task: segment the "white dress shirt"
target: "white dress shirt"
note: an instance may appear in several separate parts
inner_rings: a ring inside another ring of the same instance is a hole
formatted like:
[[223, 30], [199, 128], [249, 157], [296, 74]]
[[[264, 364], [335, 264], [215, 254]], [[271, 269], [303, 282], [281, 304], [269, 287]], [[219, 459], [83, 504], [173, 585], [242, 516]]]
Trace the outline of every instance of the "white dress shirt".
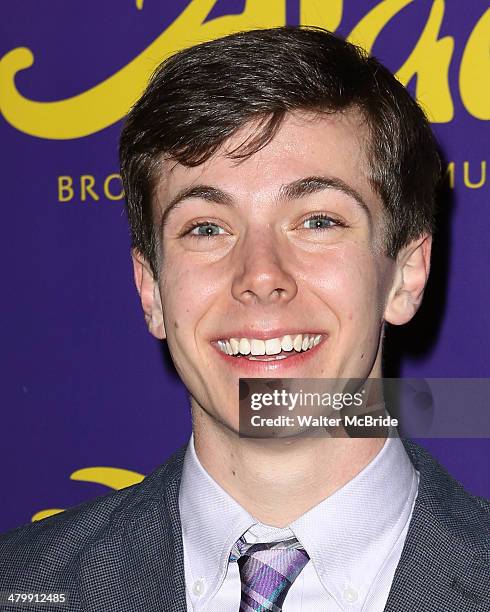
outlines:
[[232, 546], [242, 534], [248, 542], [271, 542], [296, 537], [310, 556], [310, 560], [290, 588], [283, 606], [283, 612], [381, 612], [384, 608], [405, 540], [418, 488], [418, 473], [411, 463], [399, 438], [388, 438], [377, 456], [348, 483], [283, 529], [261, 524], [245, 510], [213, 480], [200, 463], [195, 451], [192, 435], [185, 455], [179, 500], [183, 537], [187, 611], [212, 612], [235, 612], [239, 610], [241, 585], [238, 564], [228, 561]]

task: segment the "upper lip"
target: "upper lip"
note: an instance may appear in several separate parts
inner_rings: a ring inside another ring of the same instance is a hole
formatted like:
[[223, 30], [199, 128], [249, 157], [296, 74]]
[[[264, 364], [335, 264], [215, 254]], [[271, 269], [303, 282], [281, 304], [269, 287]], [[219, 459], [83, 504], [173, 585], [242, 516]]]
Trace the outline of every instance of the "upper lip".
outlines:
[[235, 338], [250, 338], [264, 340], [276, 338], [288, 335], [294, 336], [300, 334], [319, 335], [325, 335], [325, 332], [317, 329], [311, 329], [306, 326], [302, 328], [281, 328], [266, 330], [261, 330], [249, 328], [243, 328], [240, 330], [234, 330], [222, 333], [212, 338], [211, 342], [217, 341], [222, 339]]

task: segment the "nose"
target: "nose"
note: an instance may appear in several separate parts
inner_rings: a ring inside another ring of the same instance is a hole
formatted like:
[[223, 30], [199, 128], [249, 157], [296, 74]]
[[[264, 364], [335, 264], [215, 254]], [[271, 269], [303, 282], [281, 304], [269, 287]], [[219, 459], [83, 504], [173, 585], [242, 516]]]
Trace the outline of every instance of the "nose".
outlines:
[[286, 269], [286, 254], [274, 241], [272, 237], [268, 237], [263, 234], [254, 238], [246, 238], [237, 255], [238, 262], [232, 284], [232, 294], [235, 299], [246, 305], [255, 304], [265, 305], [272, 304], [286, 304], [296, 296], [298, 290], [296, 282], [290, 270]]

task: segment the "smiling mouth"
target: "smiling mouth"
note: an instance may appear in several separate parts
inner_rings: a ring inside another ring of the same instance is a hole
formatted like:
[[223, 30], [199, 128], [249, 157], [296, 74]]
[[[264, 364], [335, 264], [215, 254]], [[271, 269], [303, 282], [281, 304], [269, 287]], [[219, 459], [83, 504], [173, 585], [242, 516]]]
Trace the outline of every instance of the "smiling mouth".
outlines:
[[319, 344], [324, 337], [322, 334], [312, 334], [307, 333], [301, 334], [286, 335], [279, 337], [264, 340], [252, 338], [226, 338], [217, 340], [215, 344], [220, 351], [227, 355], [252, 361], [276, 361], [285, 359], [299, 353], [304, 353], [310, 350]]

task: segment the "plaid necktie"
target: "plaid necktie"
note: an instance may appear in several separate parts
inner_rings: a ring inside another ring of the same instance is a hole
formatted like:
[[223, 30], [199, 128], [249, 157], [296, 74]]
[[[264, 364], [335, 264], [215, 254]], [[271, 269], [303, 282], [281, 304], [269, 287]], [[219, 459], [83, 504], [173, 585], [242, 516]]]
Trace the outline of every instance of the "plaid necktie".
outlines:
[[296, 538], [281, 542], [248, 544], [242, 536], [233, 546], [230, 556], [230, 561], [238, 561], [241, 579], [241, 593], [240, 612], [261, 612], [266, 611], [281, 612], [283, 603], [290, 587], [309, 560], [309, 556]]

